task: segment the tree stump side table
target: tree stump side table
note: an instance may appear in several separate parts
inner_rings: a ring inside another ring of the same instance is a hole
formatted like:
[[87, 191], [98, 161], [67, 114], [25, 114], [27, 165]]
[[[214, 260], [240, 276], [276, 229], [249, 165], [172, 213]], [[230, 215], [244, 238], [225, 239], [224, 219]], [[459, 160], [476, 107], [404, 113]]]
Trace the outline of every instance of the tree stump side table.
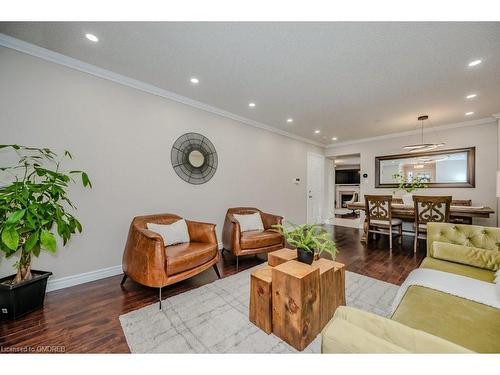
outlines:
[[251, 277], [249, 313], [249, 320], [269, 335], [272, 331], [272, 272], [271, 274], [272, 267], [266, 266], [252, 272]]
[[320, 323], [320, 302], [319, 298], [320, 288], [320, 274], [319, 267], [313, 267], [309, 265], [293, 260], [284, 263], [272, 268], [272, 329], [274, 334], [298, 350], [302, 351], [315, 338], [319, 331]]

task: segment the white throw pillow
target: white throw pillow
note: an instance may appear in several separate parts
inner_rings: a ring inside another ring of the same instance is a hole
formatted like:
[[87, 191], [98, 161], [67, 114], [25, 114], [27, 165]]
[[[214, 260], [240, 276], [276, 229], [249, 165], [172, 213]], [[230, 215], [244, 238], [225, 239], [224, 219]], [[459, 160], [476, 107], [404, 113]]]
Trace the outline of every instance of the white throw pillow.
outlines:
[[257, 230], [263, 231], [264, 229], [260, 213], [258, 212], [251, 214], [233, 214], [233, 215], [240, 225], [240, 230], [241, 232]]
[[161, 224], [147, 223], [147, 228], [150, 230], [160, 234], [163, 239], [165, 246], [168, 246], [181, 243], [186, 243], [190, 242], [189, 234], [186, 222], [183, 218], [171, 224], [165, 225]]

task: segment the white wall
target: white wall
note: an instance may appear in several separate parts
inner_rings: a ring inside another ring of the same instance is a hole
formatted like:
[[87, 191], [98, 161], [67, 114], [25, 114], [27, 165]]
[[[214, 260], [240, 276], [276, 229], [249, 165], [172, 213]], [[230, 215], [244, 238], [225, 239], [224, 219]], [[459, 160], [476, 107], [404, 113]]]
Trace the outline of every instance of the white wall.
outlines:
[[[472, 205], [486, 205], [496, 210], [495, 185], [495, 172], [497, 168], [497, 151], [498, 143], [496, 122], [493, 118], [490, 122], [479, 125], [452, 128], [439, 131], [434, 130], [436, 139], [446, 142], [445, 149], [476, 146], [476, 188], [428, 188], [422, 193], [430, 195], [452, 195], [454, 199], [472, 199]], [[408, 143], [408, 135], [402, 137], [379, 139], [330, 147], [325, 151], [326, 156], [343, 155], [357, 153], [361, 153], [361, 174], [368, 173], [366, 180], [362, 176], [360, 185], [361, 197], [365, 194], [392, 194], [395, 189], [375, 189], [375, 157], [379, 156], [403, 153], [402, 146]], [[496, 226], [497, 222], [496, 215], [494, 214], [488, 219], [475, 219], [474, 224]]]
[[[53, 271], [55, 279], [120, 264], [129, 224], [135, 215], [166, 212], [175, 213], [190, 219], [217, 223], [219, 240], [225, 213], [228, 207], [249, 205], [284, 216], [298, 224], [306, 220], [306, 170], [307, 152], [324, 153], [320, 148], [146, 93], [5, 48], [0, 48], [0, 109], [1, 143], [16, 143], [71, 150], [75, 158], [71, 166], [88, 171], [94, 186], [91, 191], [75, 188], [72, 192], [72, 199], [78, 207], [77, 215], [82, 221], [85, 233], [76, 236], [55, 256], [44, 254], [34, 261], [34, 268]], [[175, 173], [170, 162], [170, 150], [175, 139], [187, 132], [198, 132], [208, 137], [218, 150], [219, 168], [212, 180], [203, 185], [191, 185], [181, 180]], [[0, 256], [0, 277], [12, 273], [12, 261]], [[297, 176], [302, 180], [298, 186], [292, 182]], [[6, 161], [6, 156], [1, 154], [0, 160]]]

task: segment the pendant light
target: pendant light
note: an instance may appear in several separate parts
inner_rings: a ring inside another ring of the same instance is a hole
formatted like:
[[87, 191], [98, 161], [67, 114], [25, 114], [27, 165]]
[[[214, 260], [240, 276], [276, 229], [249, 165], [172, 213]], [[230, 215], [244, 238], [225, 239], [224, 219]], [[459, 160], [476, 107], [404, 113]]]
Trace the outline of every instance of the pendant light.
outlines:
[[424, 142], [424, 120], [428, 120], [429, 116], [428, 115], [418, 116], [418, 121], [421, 121], [421, 142], [419, 143], [407, 145], [403, 146], [403, 150], [404, 149], [411, 153], [419, 152], [428, 151], [435, 149], [444, 145], [444, 143], [428, 143]]

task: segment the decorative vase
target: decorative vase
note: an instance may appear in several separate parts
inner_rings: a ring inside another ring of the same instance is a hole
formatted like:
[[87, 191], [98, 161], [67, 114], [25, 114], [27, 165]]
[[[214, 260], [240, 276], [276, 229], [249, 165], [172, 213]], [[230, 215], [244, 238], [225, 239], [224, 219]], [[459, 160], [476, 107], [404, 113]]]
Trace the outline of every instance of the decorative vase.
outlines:
[[403, 204], [406, 206], [413, 206], [413, 194], [411, 193], [404, 193], [402, 196]]
[[314, 259], [314, 253], [300, 248], [298, 248], [297, 251], [297, 260], [300, 262], [305, 263], [311, 265]]

